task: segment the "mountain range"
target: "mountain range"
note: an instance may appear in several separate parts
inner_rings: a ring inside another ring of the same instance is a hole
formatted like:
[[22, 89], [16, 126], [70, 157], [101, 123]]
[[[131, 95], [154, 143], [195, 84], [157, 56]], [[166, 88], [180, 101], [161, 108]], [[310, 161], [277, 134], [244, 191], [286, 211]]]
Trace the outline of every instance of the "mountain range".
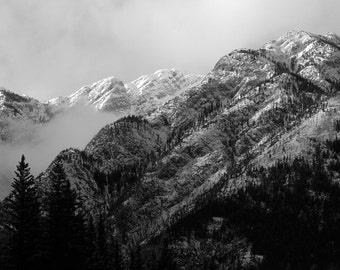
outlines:
[[138, 114], [142, 115], [151, 114], [157, 107], [191, 87], [199, 83], [203, 76], [197, 75], [186, 75], [174, 69], [163, 69], [155, 72], [154, 74], [142, 76], [130, 83], [125, 84], [120, 80], [114, 77], [110, 77], [99, 81], [91, 85], [85, 86], [67, 97], [59, 97], [43, 102], [37, 100], [24, 95], [19, 95], [4, 88], [0, 89], [0, 104], [1, 108], [0, 113], [1, 128], [0, 132], [2, 141], [10, 140], [11, 136], [15, 131], [11, 129], [13, 121], [17, 123], [24, 123], [29, 126], [47, 123], [55, 116], [66, 111], [82, 106], [92, 108], [99, 111], [128, 114]]
[[[269, 168], [284, 159], [293, 160], [301, 157], [312, 162], [316, 146], [323, 151], [329, 151], [327, 141], [336, 140], [339, 132], [340, 110], [340, 37], [332, 33], [318, 35], [303, 31], [292, 31], [268, 43], [258, 49], [239, 49], [231, 52], [218, 60], [211, 72], [203, 76], [185, 75], [174, 69], [164, 69], [125, 84], [117, 78], [111, 77], [83, 87], [68, 97], [59, 97], [43, 103], [29, 97], [18, 95], [4, 89], [0, 90], [0, 132], [2, 144], [11, 139], [10, 123], [14, 120], [32, 124], [43, 124], [53, 120], [54, 116], [78, 106], [92, 107], [99, 111], [124, 113], [124, 117], [103, 127], [82, 150], [73, 148], [62, 150], [51, 165], [37, 177], [42, 195], [48, 189], [50, 172], [56, 160], [62, 160], [67, 176], [84, 199], [86, 208], [94, 215], [104, 212], [112, 234], [123, 235], [125, 245], [155, 245], [155, 241], [209, 204], [213, 199], [225, 200], [251, 183], [257, 183], [259, 178], [250, 174], [252, 170]], [[173, 248], [181, 248], [186, 256], [176, 253], [177, 265], [181, 265], [183, 269], [203, 269], [199, 254], [204, 254], [201, 238], [196, 235], [186, 235], [171, 242]], [[263, 254], [254, 254], [250, 240], [240, 236], [236, 242], [242, 246], [237, 255], [243, 265], [256, 265], [261, 259]], [[224, 224], [222, 217], [212, 216], [207, 225], [207, 230], [213, 233]], [[338, 171], [329, 169], [333, 182], [340, 180]], [[337, 160], [340, 155], [332, 152], [328, 163]], [[199, 266], [189, 266], [195, 260]], [[216, 246], [213, 251], [220, 256]]]

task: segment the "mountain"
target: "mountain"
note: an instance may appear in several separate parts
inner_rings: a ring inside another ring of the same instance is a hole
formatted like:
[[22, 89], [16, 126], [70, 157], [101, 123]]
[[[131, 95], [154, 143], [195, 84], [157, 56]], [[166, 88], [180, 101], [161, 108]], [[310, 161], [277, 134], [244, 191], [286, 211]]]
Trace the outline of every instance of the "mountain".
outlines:
[[0, 91], [0, 141], [6, 141], [20, 138], [14, 138], [14, 134], [21, 133], [20, 136], [24, 136], [30, 137], [31, 134], [27, 133], [22, 133], [23, 130], [25, 130], [25, 127], [48, 122], [53, 116], [52, 112], [47, 104], [42, 103], [35, 99], [23, 95], [19, 95], [6, 89], [2, 88]]
[[203, 77], [201, 76], [191, 74], [185, 75], [177, 70], [175, 69], [164, 69], [156, 71], [154, 74], [139, 77], [139, 78], [126, 85], [128, 92], [133, 96], [134, 104], [134, 109], [131, 113], [143, 115], [151, 113], [167, 101], [177, 96], [187, 90], [199, 84]]
[[59, 111], [69, 107], [73, 107], [81, 105], [90, 106], [100, 111], [115, 112], [123, 112], [143, 114], [149, 114], [155, 110], [159, 105], [176, 96], [199, 83], [203, 76], [190, 74], [186, 75], [174, 69], [163, 69], [157, 71], [153, 74], [149, 75], [144, 75], [135, 80], [130, 83], [125, 84], [120, 80], [114, 77], [110, 77], [99, 81], [91, 85], [85, 86], [80, 89], [68, 97], [62, 97], [50, 100], [48, 103], [57, 111]]
[[203, 76], [197, 75], [186, 75], [174, 69], [165, 69], [154, 72], [154, 74], [141, 76], [136, 80], [126, 84], [117, 78], [111, 77], [96, 82], [91, 85], [85, 86], [67, 97], [59, 97], [43, 102], [37, 100], [26, 96], [16, 94], [5, 89], [0, 89], [0, 141], [5, 142], [13, 141], [17, 139], [22, 142], [29, 140], [34, 134], [33, 130], [46, 123], [52, 120], [54, 116], [67, 112], [80, 106], [87, 106], [98, 111], [127, 114], [136, 113], [143, 115], [150, 114], [159, 106], [163, 104], [168, 100], [176, 96], [199, 83]]
[[[316, 170], [322, 152], [326, 163], [321, 166], [327, 167], [327, 175], [333, 183], [339, 180], [338, 169], [325, 164], [336, 164], [340, 153], [329, 147], [332, 141], [336, 142], [339, 131], [340, 112], [340, 37], [335, 34], [317, 35], [302, 31], [292, 31], [257, 50], [244, 49], [236, 50], [218, 60], [213, 70], [198, 82], [194, 77], [178, 76], [176, 71], [160, 71], [126, 85], [112, 77], [90, 87], [81, 89], [65, 102], [82, 100], [98, 109], [111, 108], [110, 97], [118, 97], [121, 110], [128, 108], [140, 116], [130, 115], [103, 127], [83, 150], [69, 149], [62, 151], [48, 169], [38, 177], [41, 193], [48, 189], [51, 166], [58, 160], [62, 160], [68, 176], [84, 200], [86, 209], [94, 215], [104, 213], [111, 234], [121, 240], [125, 250], [132, 246], [141, 245], [146, 257], [155, 255], [161, 261], [164, 257], [159, 250], [170, 250], [174, 262], [183, 269], [208, 269], [218, 263], [227, 269], [256, 269], [267, 254], [261, 253], [265, 248], [254, 245], [258, 239], [267, 237], [259, 235], [249, 238], [250, 231], [256, 229], [250, 226], [246, 232], [241, 231], [242, 226], [228, 226], [232, 216], [214, 215], [217, 207], [208, 208], [217, 203], [223, 203], [249, 186], [254, 189], [260, 185], [267, 169], [269, 175], [280, 162], [311, 162]], [[328, 191], [317, 192], [311, 191], [306, 192], [310, 201], [325, 200]], [[262, 190], [259, 195], [264, 194], [258, 211], [269, 213], [271, 208], [266, 208], [266, 197]], [[167, 82], [164, 87], [154, 86], [164, 78]], [[231, 209], [239, 209], [238, 202], [232, 201]], [[297, 212], [300, 219], [308, 219], [303, 212]], [[183, 82], [179, 88], [168, 87], [178, 82]], [[144, 98], [154, 101], [140, 105]], [[279, 189], [290, 185], [287, 179]], [[277, 258], [285, 257], [280, 253]], [[248, 207], [255, 203], [250, 201]], [[322, 230], [322, 223], [318, 228]]]

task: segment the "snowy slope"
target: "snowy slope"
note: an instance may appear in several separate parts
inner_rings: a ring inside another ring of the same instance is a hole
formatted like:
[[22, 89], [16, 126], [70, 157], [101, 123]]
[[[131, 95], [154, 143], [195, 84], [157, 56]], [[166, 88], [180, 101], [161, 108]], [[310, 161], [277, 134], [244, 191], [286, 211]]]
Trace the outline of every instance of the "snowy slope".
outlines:
[[144, 75], [135, 80], [130, 83], [125, 84], [117, 78], [111, 77], [98, 81], [91, 85], [85, 86], [80, 89], [66, 98], [58, 98], [50, 100], [49, 103], [56, 111], [60, 111], [66, 108], [82, 105], [90, 106], [100, 111], [119, 112], [123, 112], [135, 114], [147, 114], [155, 110], [157, 107], [186, 90], [198, 84], [203, 76], [195, 75], [185, 75], [174, 69], [163, 69], [157, 71], [153, 74], [148, 75]]
[[112, 111], [124, 111], [130, 109], [130, 99], [126, 89], [122, 81], [114, 77], [110, 77], [95, 83], [90, 86], [85, 86], [73, 94], [69, 96], [69, 102], [71, 107], [80, 104], [89, 105], [94, 106], [97, 110]]
[[135, 113], [140, 114], [149, 114], [155, 110], [158, 106], [177, 96], [188, 89], [193, 87], [199, 84], [203, 76], [194, 75], [192, 74], [186, 75], [174, 69], [161, 69], [150, 75], [145, 75], [140, 77], [136, 80], [130, 83], [126, 84], [126, 87], [133, 98], [135, 107]]

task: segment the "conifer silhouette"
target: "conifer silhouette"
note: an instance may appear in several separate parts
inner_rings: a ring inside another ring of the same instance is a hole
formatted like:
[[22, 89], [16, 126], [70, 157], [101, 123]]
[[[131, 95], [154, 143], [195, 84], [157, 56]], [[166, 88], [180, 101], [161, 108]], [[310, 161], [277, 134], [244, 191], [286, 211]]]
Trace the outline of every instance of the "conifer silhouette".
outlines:
[[8, 246], [9, 258], [8, 265], [13, 265], [14, 269], [37, 269], [37, 262], [40, 233], [40, 206], [37, 194], [37, 191], [34, 179], [30, 172], [29, 164], [25, 162], [25, 157], [23, 154], [15, 172], [16, 177], [14, 179], [11, 185], [13, 189], [10, 195], [6, 200], [6, 209], [5, 207], [6, 217], [5, 226], [9, 236]]
[[84, 239], [83, 237], [85, 232], [84, 222], [81, 216], [77, 214], [78, 209], [76, 192], [72, 189], [69, 181], [66, 176], [61, 160], [58, 160], [55, 164], [51, 171], [50, 177], [51, 183], [51, 188], [48, 196], [47, 203], [48, 250], [51, 269], [85, 269], [81, 266], [84, 264], [83, 255], [84, 248], [82, 247]]

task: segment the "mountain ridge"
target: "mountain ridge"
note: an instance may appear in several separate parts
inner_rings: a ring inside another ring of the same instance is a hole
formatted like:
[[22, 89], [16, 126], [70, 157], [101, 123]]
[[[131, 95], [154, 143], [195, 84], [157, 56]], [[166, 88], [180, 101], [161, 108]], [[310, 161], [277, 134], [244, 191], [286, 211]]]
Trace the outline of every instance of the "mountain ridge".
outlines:
[[[149, 99], [162, 100], [159, 102], [164, 102], [163, 98], [167, 97], [170, 98], [176, 95], [176, 92], [181, 91], [191, 87], [199, 82], [202, 77], [203, 76], [190, 74], [186, 75], [173, 68], [171, 69], [161, 69], [150, 75], [142, 75], [135, 80], [126, 84], [122, 81], [114, 77], [109, 77], [91, 84], [93, 85], [84, 86], [72, 94], [68, 97], [60, 97], [61, 104], [68, 103], [69, 107], [77, 106], [78, 104], [91, 105], [97, 110], [112, 111], [129, 111], [129, 113], [134, 113], [136, 109], [138, 113], [145, 114], [142, 108], [138, 108]], [[59, 98], [47, 101], [53, 105], [59, 102]], [[109, 104], [115, 100], [117, 100], [117, 103]], [[144, 110], [149, 111], [149, 107]]]
[[[203, 77], [199, 75], [186, 75], [174, 69], [157, 70], [154, 74], [148, 75], [143, 75], [131, 83], [125, 84], [120, 80], [114, 77], [109, 77], [91, 84], [93, 85], [84, 86], [67, 97], [60, 97], [51, 99], [45, 102], [41, 102], [33, 98], [23, 95], [19, 95], [6, 89], [1, 90], [7, 95], [1, 94], [0, 120], [3, 124], [0, 133], [3, 142], [11, 139], [11, 133], [16, 132], [8, 127], [12, 121], [26, 121], [29, 128], [37, 124], [45, 124], [51, 120], [56, 116], [82, 106], [88, 107], [97, 111], [128, 114], [136, 113], [141, 114], [149, 114], [154, 111], [157, 107], [180, 93], [197, 84]], [[26, 109], [19, 111], [21, 107]]]
[[[199, 83], [161, 104], [157, 104], [153, 110], [140, 116], [129, 115], [102, 128], [87, 145], [84, 150], [67, 149], [61, 152], [56, 159], [62, 159], [68, 176], [86, 202], [86, 207], [93, 213], [104, 212], [112, 235], [124, 235], [125, 246], [148, 245], [190, 215], [197, 212], [215, 198], [225, 199], [250, 183], [256, 183], [258, 179], [249, 175], [251, 168], [267, 168], [284, 158], [292, 160], [301, 156], [312, 161], [316, 145], [327, 150], [327, 140], [334, 140], [339, 134], [336, 124], [340, 119], [340, 39], [336, 34], [316, 35], [302, 31], [294, 31], [267, 43], [258, 50], [239, 49], [220, 58], [213, 69]], [[43, 193], [47, 189], [50, 168], [55, 161], [38, 178]], [[339, 174], [331, 171], [332, 181], [339, 181]], [[146, 81], [141, 77], [136, 84]]]
[[[159, 133], [160, 151], [153, 147], [148, 152], [159, 152], [153, 165], [145, 164], [149, 169], [145, 171], [141, 180], [126, 187], [126, 192], [107, 194], [106, 200], [112, 200], [115, 207], [108, 211], [118, 220], [122, 220], [122, 214], [127, 212], [131, 215], [129, 219], [124, 218], [126, 228], [131, 228], [132, 241], [145, 242], [157, 235], [195, 208], [196, 202], [216, 186], [220, 188], [218, 193], [223, 194], [223, 190], [233, 190], [245, 184], [247, 179], [242, 168], [261, 165], [268, 166], [283, 156], [283, 141], [289, 139], [290, 134], [298, 134], [305, 124], [310, 133], [306, 133], [306, 140], [301, 144], [302, 150], [291, 152], [291, 159], [303, 151], [308, 154], [318, 133], [314, 132], [308, 121], [313, 118], [331, 111], [338, 98], [338, 83], [333, 74], [339, 74], [340, 66], [335, 64], [340, 58], [338, 49], [314, 36], [306, 39], [303, 33], [289, 34], [286, 41], [282, 43], [282, 38], [275, 42], [281, 45], [273, 49], [267, 45], [257, 51], [251, 50], [239, 50], [221, 58], [210, 73], [204, 78], [201, 84], [171, 100], [145, 118], [150, 124], [151, 133]], [[103, 128], [84, 150], [89, 154], [96, 152], [97, 163], [104, 164], [120, 160], [119, 153], [125, 154], [129, 152], [133, 144], [134, 136], [129, 141], [119, 140], [119, 148], [109, 148], [113, 138], [109, 134], [113, 124]], [[122, 128], [133, 135], [138, 121], [126, 122]], [[239, 168], [238, 176], [223, 182], [224, 177], [235, 166]], [[323, 139], [334, 137], [335, 132], [331, 131], [333, 125], [327, 125], [328, 132]], [[287, 43], [289, 48], [305, 46], [303, 51], [286, 49]], [[138, 154], [131, 158], [136, 162], [145, 159]], [[105, 171], [113, 171], [108, 165], [103, 165], [100, 170]], [[334, 122], [338, 115], [329, 113], [329, 118]], [[124, 203], [116, 205], [120, 195]], [[317, 59], [319, 61], [308, 61], [307, 56]], [[91, 178], [92, 185], [96, 185], [96, 180]], [[292, 65], [293, 56], [296, 66]], [[146, 143], [143, 147], [151, 146]], [[101, 162], [102, 156], [106, 156]]]

